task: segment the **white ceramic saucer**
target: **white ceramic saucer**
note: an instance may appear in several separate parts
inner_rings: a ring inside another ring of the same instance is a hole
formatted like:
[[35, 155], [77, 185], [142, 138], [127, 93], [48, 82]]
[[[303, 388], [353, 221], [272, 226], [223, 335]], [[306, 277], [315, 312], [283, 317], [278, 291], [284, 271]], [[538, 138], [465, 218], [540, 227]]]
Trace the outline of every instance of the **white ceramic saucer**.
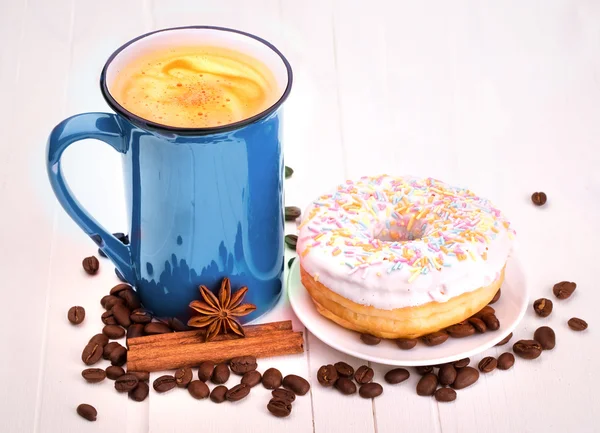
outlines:
[[411, 366], [432, 365], [450, 362], [475, 355], [495, 345], [513, 330], [524, 316], [528, 303], [528, 290], [524, 271], [517, 257], [512, 257], [507, 264], [504, 284], [502, 286], [502, 297], [493, 306], [502, 327], [497, 331], [474, 335], [466, 338], [458, 339], [451, 338], [439, 346], [428, 347], [420, 343], [413, 349], [407, 351], [399, 349], [393, 341], [383, 340], [379, 345], [371, 346], [362, 343], [358, 333], [346, 329], [325, 318], [318, 313], [307, 291], [300, 282], [299, 260], [295, 260], [288, 276], [287, 287], [290, 303], [297, 316], [311, 333], [328, 345], [342, 352], [362, 359], [389, 365]]

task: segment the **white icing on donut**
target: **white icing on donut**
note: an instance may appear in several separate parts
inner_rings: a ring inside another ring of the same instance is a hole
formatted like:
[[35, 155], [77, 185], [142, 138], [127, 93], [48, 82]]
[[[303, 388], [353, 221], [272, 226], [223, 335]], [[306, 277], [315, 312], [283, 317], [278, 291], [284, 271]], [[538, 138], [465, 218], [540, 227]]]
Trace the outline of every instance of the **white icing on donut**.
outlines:
[[302, 267], [314, 278], [338, 294], [357, 303], [383, 309], [390, 309], [421, 305], [433, 301], [442, 302], [489, 284], [498, 278], [511, 252], [515, 232], [500, 211], [489, 202], [466, 189], [456, 188], [437, 180], [382, 175], [377, 177], [362, 177], [356, 182], [348, 181], [338, 187], [335, 193], [321, 196], [307, 208], [301, 223], [297, 247]]

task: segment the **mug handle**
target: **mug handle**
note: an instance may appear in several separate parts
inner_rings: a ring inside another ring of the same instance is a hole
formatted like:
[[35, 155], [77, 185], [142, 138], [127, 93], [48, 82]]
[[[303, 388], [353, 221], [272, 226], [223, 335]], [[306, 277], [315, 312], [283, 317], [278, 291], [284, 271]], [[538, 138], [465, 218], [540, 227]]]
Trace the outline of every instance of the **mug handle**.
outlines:
[[65, 119], [54, 128], [49, 137], [47, 145], [47, 171], [52, 188], [58, 200], [67, 213], [78, 225], [103, 251], [113, 262], [121, 274], [129, 283], [134, 284], [134, 273], [131, 263], [131, 254], [129, 246], [125, 245], [102, 226], [81, 205], [74, 196], [63, 177], [61, 167], [61, 158], [64, 150], [73, 143], [85, 139], [96, 139], [105, 142], [121, 153], [126, 153], [127, 147], [124, 133], [115, 114], [103, 113], [84, 113]]

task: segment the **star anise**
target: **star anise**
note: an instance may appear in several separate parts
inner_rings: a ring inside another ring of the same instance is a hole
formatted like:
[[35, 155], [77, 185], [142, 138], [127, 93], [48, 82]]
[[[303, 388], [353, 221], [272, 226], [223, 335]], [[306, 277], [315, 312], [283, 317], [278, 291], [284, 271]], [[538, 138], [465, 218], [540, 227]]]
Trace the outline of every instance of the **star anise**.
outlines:
[[191, 318], [188, 322], [188, 326], [200, 328], [207, 327], [206, 341], [212, 341], [217, 335], [231, 331], [241, 337], [245, 336], [244, 330], [237, 317], [248, 315], [256, 309], [256, 306], [252, 304], [242, 304], [243, 299], [248, 290], [247, 286], [242, 287], [232, 295], [230, 280], [224, 277], [218, 294], [218, 298], [205, 286], [200, 286], [199, 288], [203, 301], [194, 300], [189, 306], [200, 314]]

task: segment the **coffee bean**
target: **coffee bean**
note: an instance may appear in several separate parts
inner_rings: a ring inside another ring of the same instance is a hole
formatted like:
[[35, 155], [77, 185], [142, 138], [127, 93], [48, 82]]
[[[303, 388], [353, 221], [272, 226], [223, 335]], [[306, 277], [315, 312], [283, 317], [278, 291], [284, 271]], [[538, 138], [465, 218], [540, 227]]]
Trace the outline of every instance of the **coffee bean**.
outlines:
[[136, 310], [141, 308], [141, 304], [138, 293], [131, 288], [127, 289], [119, 292], [119, 297], [124, 300], [127, 307], [131, 310]]
[[127, 360], [127, 350], [122, 346], [120, 345], [116, 347], [110, 352], [109, 358], [111, 362], [112, 365], [121, 366], [125, 364]]
[[238, 357], [231, 359], [229, 364], [232, 372], [238, 375], [242, 375], [249, 371], [255, 370], [257, 367], [257, 362], [255, 356], [241, 356], [243, 357]]
[[187, 389], [191, 396], [197, 399], [204, 399], [208, 397], [210, 393], [210, 391], [208, 387], [203, 381], [199, 380], [192, 380], [189, 384]]
[[374, 375], [374, 373], [373, 369], [365, 365], [361, 365], [357, 370], [354, 376], [355, 381], [359, 384], [364, 384], [369, 382], [373, 379]]
[[286, 400], [284, 400], [277, 398], [272, 398], [267, 405], [267, 408], [270, 413], [277, 417], [285, 417], [289, 416], [292, 410], [292, 406], [290, 402]]
[[284, 240], [287, 247], [295, 251], [297, 249], [296, 248], [298, 237], [299, 236], [291, 234], [293, 235], [285, 235]]
[[364, 344], [371, 345], [377, 345], [381, 342], [381, 338], [368, 334], [362, 334], [361, 333], [360, 338]]
[[246, 373], [242, 376], [241, 383], [245, 384], [252, 388], [253, 387], [257, 385], [261, 382], [262, 377], [261, 373], [255, 370]]
[[83, 268], [86, 273], [90, 275], [94, 275], [98, 272], [99, 268], [99, 263], [98, 259], [94, 256], [90, 256], [83, 259], [82, 264]]
[[582, 331], [587, 330], [588, 326], [587, 322], [582, 319], [574, 317], [568, 320], [568, 325], [572, 330], [577, 331]]
[[395, 341], [398, 347], [403, 350], [408, 350], [412, 349], [417, 345], [418, 339], [403, 338], [399, 338], [395, 340]]
[[104, 347], [103, 354], [103, 359], [107, 359], [106, 360], [110, 359], [110, 353], [117, 347], [122, 346], [117, 342], [110, 342]]
[[297, 257], [292, 257], [288, 262], [288, 269], [292, 267], [291, 266], [296, 258]]
[[119, 293], [122, 291], [127, 290], [132, 288], [132, 286], [128, 284], [124, 283], [122, 283], [115, 285], [110, 291], [110, 295], [119, 296]]
[[280, 388], [273, 390], [271, 394], [275, 398], [276, 398], [292, 402], [295, 400], [296, 396], [292, 391], [283, 388]]
[[475, 383], [479, 378], [479, 372], [477, 369], [470, 367], [465, 367], [457, 370], [457, 375], [455, 380], [451, 386], [455, 389], [463, 389], [468, 387]]
[[77, 408], [76, 410], [78, 414], [79, 415], [83, 418], [89, 421], [96, 421], [97, 417], [97, 410], [92, 406], [88, 404], [80, 404]]
[[439, 402], [451, 402], [455, 400], [456, 400], [457, 394], [455, 390], [451, 388], [440, 388], [435, 391], [434, 395], [435, 399]]
[[112, 233], [113, 235], [114, 236], [125, 245], [129, 245], [129, 236], [123, 233], [119, 232], [115, 233]]
[[214, 363], [211, 361], [203, 361], [199, 366], [198, 372], [198, 376], [199, 380], [205, 382], [210, 379], [213, 373], [214, 367]]
[[152, 313], [149, 311], [143, 308], [138, 308], [134, 310], [133, 310], [129, 316], [129, 319], [134, 323], [144, 325], [148, 323], [152, 322]]
[[172, 331], [169, 326], [163, 323], [159, 322], [150, 322], [145, 325], [144, 330], [145, 334], [148, 335], [156, 335], [160, 334], [171, 333]]
[[83, 350], [81, 360], [87, 365], [92, 365], [99, 361], [102, 356], [103, 351], [103, 347], [96, 343], [88, 343]]
[[147, 397], [149, 393], [149, 387], [147, 383], [145, 382], [138, 382], [137, 386], [132, 390], [128, 393], [129, 398], [130, 398], [135, 401], [138, 402], [144, 401]]
[[149, 372], [145, 371], [129, 371], [128, 374], [131, 374], [137, 377], [139, 381], [148, 382], [150, 377], [150, 376]]
[[173, 331], [178, 332], [188, 331], [192, 329], [192, 328], [188, 326], [178, 318], [176, 317], [172, 317], [168, 319], [168, 325]]
[[346, 395], [350, 395], [356, 393], [357, 389], [356, 385], [354, 383], [351, 379], [344, 377], [339, 377], [335, 383], [334, 387], [339, 390], [342, 394]]
[[285, 178], [287, 179], [293, 176], [294, 171], [291, 167], [287, 166], [285, 166]]
[[117, 325], [105, 325], [102, 331], [104, 335], [105, 335], [109, 338], [115, 340], [115, 339], [119, 339], [125, 336], [125, 330], [121, 327]]
[[286, 206], [285, 209], [285, 221], [294, 221], [301, 216], [301, 212], [300, 208], [293, 206]]
[[513, 333], [512, 332], [509, 334], [503, 339], [494, 346], [501, 346], [509, 342], [512, 337], [513, 337]]
[[112, 313], [112, 310], [111, 310], [104, 312], [101, 316], [101, 321], [106, 325], [117, 325], [117, 323]]
[[310, 390], [310, 386], [309, 382], [305, 379], [299, 376], [295, 375], [288, 375], [284, 377], [282, 383], [283, 387], [291, 390], [297, 395], [303, 396]]
[[320, 367], [317, 373], [317, 378], [319, 383], [323, 386], [328, 387], [333, 386], [338, 378], [338, 374], [336, 369], [333, 365], [329, 364], [330, 365], [324, 365]]
[[334, 367], [335, 367], [339, 377], [353, 378], [355, 372], [353, 367], [348, 364], [344, 362], [341, 361], [336, 363], [335, 362]]
[[106, 301], [109, 299], [110, 299], [111, 295], [106, 295], [102, 297], [100, 301], [102, 307], [105, 308]]
[[445, 342], [448, 338], [449, 337], [447, 333], [443, 331], [438, 331], [421, 337], [421, 341], [428, 346], [436, 346], [441, 344]]
[[476, 332], [480, 333], [484, 333], [487, 331], [487, 327], [481, 318], [477, 317], [472, 317], [468, 319], [468, 321], [475, 330]]
[[216, 403], [221, 403], [225, 401], [226, 399], [226, 394], [228, 390], [226, 386], [222, 385], [220, 385], [212, 389], [210, 396], [210, 400]]
[[280, 387], [282, 382], [282, 374], [278, 369], [274, 368], [269, 368], [263, 373], [262, 378], [262, 382], [263, 386], [267, 389], [275, 389]]
[[552, 350], [555, 346], [556, 339], [554, 330], [547, 326], [542, 326], [535, 331], [534, 336], [534, 340], [538, 342], [541, 346], [543, 350]]
[[433, 366], [417, 366], [416, 369], [417, 373], [421, 375], [422, 376], [426, 374], [431, 373], [433, 370]]
[[226, 400], [236, 402], [234, 401], [239, 401], [247, 397], [250, 392], [251, 387], [245, 384], [241, 383], [236, 385], [227, 391], [225, 395]]
[[460, 360], [456, 361], [452, 364], [455, 368], [463, 368], [469, 365], [470, 361], [470, 358], [467, 357]]
[[125, 374], [116, 379], [114, 384], [115, 388], [118, 392], [128, 392], [134, 389], [138, 385], [139, 381], [137, 377], [133, 375], [129, 374]]
[[106, 373], [103, 369], [99, 368], [89, 368], [82, 371], [82, 376], [87, 382], [92, 383], [97, 383], [102, 381], [106, 378], [107, 374]]
[[534, 192], [531, 197], [532, 202], [537, 206], [543, 206], [547, 201], [547, 195], [543, 192]]
[[408, 379], [410, 375], [409, 371], [403, 368], [396, 368], [387, 372], [384, 377], [385, 381], [390, 384], [397, 384], [402, 382]]
[[551, 300], [544, 298], [540, 298], [535, 301], [533, 305], [534, 310], [537, 315], [541, 317], [546, 317], [550, 315], [553, 309], [553, 304]]
[[108, 337], [107, 337], [103, 334], [96, 334], [89, 340], [88, 344], [93, 344], [91, 343], [97, 344], [103, 347], [107, 345], [109, 341]]
[[497, 302], [500, 299], [501, 295], [501, 289], [498, 289], [498, 290], [492, 299], [489, 303], [489, 304], [493, 304]]
[[456, 338], [463, 338], [475, 334], [475, 328], [468, 322], [465, 322], [453, 325], [445, 329], [445, 330], [451, 337]]
[[112, 308], [116, 305], [119, 304], [124, 305], [125, 301], [117, 296], [109, 295], [108, 298], [105, 303], [105, 309], [112, 312]]
[[509, 352], [505, 352], [498, 357], [497, 366], [498, 369], [503, 370], [507, 370], [511, 368], [514, 364], [515, 360], [515, 358], [513, 354]]
[[499, 329], [500, 327], [500, 323], [498, 319], [495, 314], [485, 314], [481, 316], [481, 320], [485, 323], [488, 330], [494, 331]]
[[153, 385], [154, 390], [160, 393], [163, 393], [173, 389], [177, 385], [175, 377], [171, 375], [163, 375], [154, 380]]
[[125, 328], [129, 327], [131, 324], [130, 315], [131, 313], [128, 307], [123, 304], [117, 303], [111, 309], [114, 317], [118, 324]]
[[437, 388], [438, 383], [438, 379], [436, 375], [432, 373], [428, 373], [421, 378], [417, 384], [416, 389], [418, 395], [423, 396], [432, 396]]
[[482, 318], [480, 317], [486, 314], [495, 314], [495, 309], [492, 307], [488, 305], [484, 307], [478, 312], [476, 313], [471, 317], [475, 317]]
[[561, 300], [567, 299], [572, 295], [576, 288], [576, 283], [567, 281], [563, 281], [558, 283], [553, 286], [553, 292], [556, 297]]
[[486, 357], [485, 357], [479, 362], [478, 367], [479, 370], [484, 373], [488, 373], [491, 372], [496, 369], [497, 365], [497, 361], [494, 357], [488, 356]]
[[138, 324], [143, 324], [150, 323], [152, 320], [152, 315], [150, 311], [142, 308], [138, 308], [138, 309], [133, 310], [130, 315], [130, 318], [131, 322]]
[[455, 381], [457, 374], [456, 368], [451, 364], [446, 364], [441, 366], [439, 370], [438, 375], [439, 383], [444, 386], [451, 385]]
[[83, 307], [79, 306], [72, 306], [68, 311], [67, 317], [70, 323], [76, 325], [80, 324], [84, 321], [85, 317], [85, 310]]
[[541, 354], [542, 350], [542, 346], [537, 341], [533, 340], [520, 340], [513, 345], [513, 349], [514, 353], [522, 358], [527, 359], [534, 359], [538, 358]]
[[144, 325], [139, 323], [134, 323], [128, 327], [126, 336], [127, 340], [134, 338], [140, 337], [145, 335], [144, 330]]
[[228, 365], [225, 363], [220, 363], [215, 366], [211, 379], [213, 384], [221, 384], [226, 383], [230, 376], [230, 371]]
[[177, 369], [174, 375], [176, 382], [177, 387], [184, 388], [186, 388], [191, 381], [193, 376], [193, 374], [191, 368], [187, 367], [182, 367], [178, 369]]
[[106, 375], [108, 379], [115, 380], [125, 374], [125, 372], [123, 368], [119, 366], [112, 366], [112, 365], [106, 368]]
[[372, 382], [361, 385], [359, 389], [359, 395], [363, 398], [374, 398], [380, 396], [383, 392], [383, 387], [378, 383]]

